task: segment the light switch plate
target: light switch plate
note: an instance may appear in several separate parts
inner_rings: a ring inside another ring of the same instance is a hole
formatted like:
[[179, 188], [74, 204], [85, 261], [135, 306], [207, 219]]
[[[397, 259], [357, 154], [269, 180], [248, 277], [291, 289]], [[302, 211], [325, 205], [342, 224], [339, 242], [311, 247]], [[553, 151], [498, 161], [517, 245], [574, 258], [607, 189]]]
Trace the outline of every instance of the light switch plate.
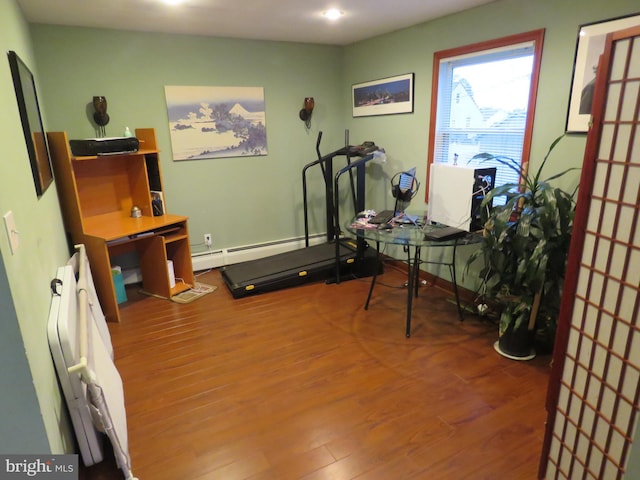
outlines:
[[19, 246], [19, 234], [16, 228], [15, 222], [12, 211], [8, 211], [3, 217], [8, 238], [12, 254], [16, 254], [15, 253]]

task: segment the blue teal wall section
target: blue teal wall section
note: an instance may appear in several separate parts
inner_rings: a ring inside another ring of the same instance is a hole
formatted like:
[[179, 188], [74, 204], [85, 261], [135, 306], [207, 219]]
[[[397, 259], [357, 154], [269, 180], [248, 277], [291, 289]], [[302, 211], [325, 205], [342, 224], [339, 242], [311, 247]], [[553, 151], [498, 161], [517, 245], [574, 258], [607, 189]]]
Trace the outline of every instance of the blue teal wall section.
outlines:
[[0, 256], [0, 310], [2, 314], [2, 324], [0, 328], [0, 382], [3, 392], [0, 399], [0, 453], [7, 454], [44, 453], [49, 452], [49, 445], [24, 346], [13, 302], [10, 291], [4, 263]]

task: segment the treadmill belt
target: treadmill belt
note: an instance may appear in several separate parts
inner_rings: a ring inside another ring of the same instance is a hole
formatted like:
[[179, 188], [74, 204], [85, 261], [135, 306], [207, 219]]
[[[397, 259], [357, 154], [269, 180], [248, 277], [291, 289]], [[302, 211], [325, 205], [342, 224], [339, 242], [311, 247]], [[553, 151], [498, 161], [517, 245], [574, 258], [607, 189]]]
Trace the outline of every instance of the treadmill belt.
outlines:
[[[226, 266], [222, 271], [223, 278], [235, 298], [253, 293], [287, 287], [324, 276], [326, 279], [335, 269], [335, 244], [321, 244], [254, 260]], [[356, 257], [355, 249], [340, 243], [340, 265]]]

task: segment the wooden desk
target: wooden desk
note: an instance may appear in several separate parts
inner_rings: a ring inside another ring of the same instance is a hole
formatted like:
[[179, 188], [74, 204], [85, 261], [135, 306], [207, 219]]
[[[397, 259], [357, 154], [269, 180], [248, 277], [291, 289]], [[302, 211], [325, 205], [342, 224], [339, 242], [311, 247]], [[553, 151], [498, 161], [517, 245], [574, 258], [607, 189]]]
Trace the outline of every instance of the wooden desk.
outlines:
[[[167, 298], [190, 288], [195, 282], [192, 265], [187, 222], [187, 217], [168, 214], [153, 216], [151, 191], [163, 192], [162, 178], [154, 129], [137, 129], [136, 134], [143, 148], [136, 152], [104, 156], [75, 156], [71, 153], [66, 132], [49, 132], [47, 136], [66, 229], [75, 244], [85, 244], [96, 289], [105, 315], [109, 321], [119, 321], [120, 317], [111, 270], [113, 257], [129, 252], [136, 252], [139, 258], [144, 291]], [[172, 260], [177, 284], [171, 288], [167, 263]], [[132, 218], [130, 214], [133, 204], [141, 209], [142, 217]], [[165, 211], [167, 198], [163, 198]]]

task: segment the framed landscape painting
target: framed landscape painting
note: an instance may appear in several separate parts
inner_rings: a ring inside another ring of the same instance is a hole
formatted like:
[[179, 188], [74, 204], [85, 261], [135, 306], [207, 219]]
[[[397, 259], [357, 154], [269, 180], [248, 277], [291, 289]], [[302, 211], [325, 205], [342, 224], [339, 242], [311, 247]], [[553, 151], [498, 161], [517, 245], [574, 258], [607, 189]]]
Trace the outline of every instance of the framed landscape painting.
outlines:
[[267, 155], [265, 102], [263, 87], [164, 86], [169, 120], [170, 135], [174, 161]]

